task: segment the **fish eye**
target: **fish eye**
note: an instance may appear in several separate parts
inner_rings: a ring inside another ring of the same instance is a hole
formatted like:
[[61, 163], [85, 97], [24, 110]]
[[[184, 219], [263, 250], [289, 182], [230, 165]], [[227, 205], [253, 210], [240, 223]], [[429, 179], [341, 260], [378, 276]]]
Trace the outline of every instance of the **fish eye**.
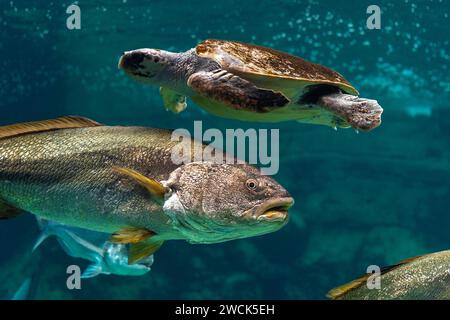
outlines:
[[248, 179], [246, 182], [246, 185], [248, 189], [253, 191], [257, 189], [258, 184], [256, 180], [252, 179]]

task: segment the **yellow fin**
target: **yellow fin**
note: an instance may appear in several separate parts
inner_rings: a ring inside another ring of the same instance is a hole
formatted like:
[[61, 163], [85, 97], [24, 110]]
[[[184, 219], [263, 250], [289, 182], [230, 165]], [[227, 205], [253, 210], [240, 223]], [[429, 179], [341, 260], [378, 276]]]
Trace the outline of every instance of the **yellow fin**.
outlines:
[[369, 274], [361, 277], [357, 279], [343, 285], [335, 288], [331, 290], [326, 294], [329, 299], [334, 299], [332, 300], [338, 299], [346, 294], [352, 290], [358, 288], [364, 284], [367, 280], [370, 275]]
[[149, 238], [148, 240], [137, 243], [130, 245], [129, 251], [128, 254], [128, 264], [132, 264], [139, 261], [140, 260], [151, 255], [155, 252], [161, 247], [164, 242], [164, 241], [160, 240], [156, 241]]
[[89, 127], [100, 126], [101, 124], [87, 118], [76, 116], [67, 116], [58, 118], [47, 120], [14, 124], [0, 127], [0, 139], [2, 138], [11, 137], [23, 134], [41, 132], [59, 129], [80, 128]]
[[[334, 300], [340, 298], [348, 293], [352, 290], [356, 289], [367, 283], [368, 278], [373, 274], [366, 274], [350, 282], [335, 288], [331, 290], [327, 293], [327, 297]], [[409, 263], [423, 256], [417, 256], [403, 260], [396, 264], [391, 266], [381, 268], [381, 276], [401, 266]]]
[[12, 206], [5, 202], [0, 199], [0, 219], [6, 219], [13, 218], [17, 216], [22, 213], [22, 210], [19, 209], [13, 206]]
[[116, 243], [128, 244], [129, 243], [136, 243], [144, 240], [155, 234], [155, 233], [149, 230], [144, 228], [140, 228], [128, 227], [129, 228], [124, 228], [114, 233], [113, 234], [111, 238], [111, 242]]
[[117, 172], [128, 176], [132, 178], [137, 182], [144, 187], [154, 196], [159, 198], [163, 198], [165, 193], [167, 192], [167, 188], [165, 187], [159, 182], [151, 178], [147, 177], [132, 169], [114, 166], [113, 170]]

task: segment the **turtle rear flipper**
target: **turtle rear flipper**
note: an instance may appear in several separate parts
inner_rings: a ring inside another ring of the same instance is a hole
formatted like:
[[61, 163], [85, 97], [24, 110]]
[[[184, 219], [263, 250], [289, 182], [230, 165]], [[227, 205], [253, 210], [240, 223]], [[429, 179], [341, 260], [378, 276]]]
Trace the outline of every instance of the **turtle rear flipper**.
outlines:
[[237, 110], [245, 110], [255, 112], [268, 112], [274, 109], [287, 105], [290, 101], [282, 94], [271, 90], [261, 89], [257, 87], [252, 83], [229, 72], [220, 69], [210, 72], [203, 71], [195, 73], [188, 78], [188, 85], [200, 95], [213, 100], [219, 101]]
[[376, 100], [362, 98], [352, 95], [340, 93], [331, 94], [323, 96], [318, 99], [317, 104], [338, 116], [339, 117], [344, 119], [352, 127], [359, 130], [368, 131], [379, 126], [381, 122], [381, 115], [383, 110]]

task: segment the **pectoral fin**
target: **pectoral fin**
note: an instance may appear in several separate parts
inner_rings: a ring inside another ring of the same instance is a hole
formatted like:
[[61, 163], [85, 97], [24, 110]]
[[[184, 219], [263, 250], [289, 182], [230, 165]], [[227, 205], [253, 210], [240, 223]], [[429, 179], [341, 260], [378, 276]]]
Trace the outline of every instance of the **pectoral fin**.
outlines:
[[138, 228], [128, 227], [130, 228], [125, 228], [113, 234], [110, 241], [114, 243], [131, 244], [128, 253], [128, 264], [132, 264], [151, 255], [159, 249], [164, 242], [161, 240], [155, 240], [153, 236], [157, 235], [153, 231], [143, 228]]
[[114, 233], [113, 234], [111, 238], [111, 242], [124, 244], [137, 243], [141, 241], [145, 240], [155, 234], [153, 231], [143, 228], [139, 228], [129, 227], [128, 228], [124, 228]]
[[152, 238], [148, 238], [147, 240], [137, 243], [130, 245], [128, 256], [128, 264], [132, 264], [137, 262], [151, 255], [157, 251], [162, 245], [164, 241], [160, 240], [153, 240]]
[[161, 199], [163, 198], [168, 189], [159, 182], [151, 178], [147, 177], [132, 169], [120, 167], [113, 167], [113, 170], [121, 174], [127, 175], [148, 190], [151, 195]]
[[22, 210], [19, 209], [5, 202], [0, 199], [0, 219], [6, 219], [13, 218], [17, 216], [22, 213]]
[[163, 102], [166, 109], [171, 111], [175, 113], [179, 113], [185, 110], [187, 105], [186, 100], [186, 96], [180, 94], [175, 91], [169, 89], [164, 87], [160, 87], [160, 93], [163, 99]]

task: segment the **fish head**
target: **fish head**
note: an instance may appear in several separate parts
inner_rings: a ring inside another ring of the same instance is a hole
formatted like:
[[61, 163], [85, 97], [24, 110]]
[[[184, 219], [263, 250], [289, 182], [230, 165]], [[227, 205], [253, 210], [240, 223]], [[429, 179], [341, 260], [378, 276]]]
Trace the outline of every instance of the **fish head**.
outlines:
[[173, 64], [172, 59], [174, 54], [165, 50], [143, 48], [125, 52], [123, 54], [119, 60], [118, 67], [124, 71], [130, 77], [137, 81], [149, 84], [155, 84], [159, 83], [161, 76], [168, 67]]
[[288, 210], [293, 204], [294, 200], [284, 188], [272, 178], [264, 175], [256, 168], [247, 164], [219, 164], [203, 162], [194, 162], [180, 167], [172, 173], [166, 184], [171, 191], [164, 204], [165, 211], [172, 219], [176, 227], [190, 243], [213, 243], [265, 234], [276, 231], [286, 224], [288, 220]]

